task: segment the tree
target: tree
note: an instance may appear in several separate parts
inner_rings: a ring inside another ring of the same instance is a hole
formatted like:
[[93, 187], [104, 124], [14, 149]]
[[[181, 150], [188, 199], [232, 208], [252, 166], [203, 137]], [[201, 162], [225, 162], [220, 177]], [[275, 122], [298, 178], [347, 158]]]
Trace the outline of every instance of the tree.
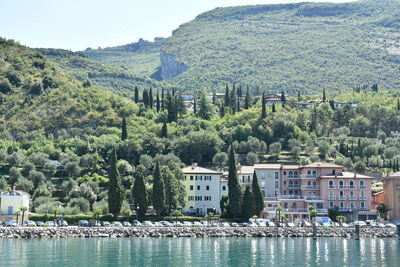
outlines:
[[196, 102], [196, 98], [194, 98], [193, 105], [193, 112], [196, 116], [197, 112], [197, 107]]
[[225, 105], [223, 104], [221, 104], [219, 111], [221, 119], [222, 118], [225, 116]]
[[259, 161], [258, 155], [257, 154], [253, 152], [249, 152], [248, 154], [247, 152], [246, 159], [247, 163], [252, 166], [253, 165], [258, 163]]
[[213, 112], [213, 108], [210, 102], [207, 98], [204, 92], [205, 91], [201, 91], [199, 95], [199, 108], [198, 113], [197, 115], [201, 118], [205, 120], [209, 120], [212, 118]]
[[245, 107], [244, 107], [246, 110], [250, 108], [250, 100], [249, 87], [247, 86], [246, 94], [245, 99]]
[[163, 124], [161, 131], [161, 137], [166, 138], [168, 136], [168, 132], [166, 120], [165, 121], [164, 119]]
[[230, 215], [234, 218], [238, 218], [241, 214], [241, 187], [238, 180], [237, 173], [236, 164], [233, 145], [231, 145], [229, 157], [229, 163], [228, 184], [228, 189], [229, 209]]
[[109, 212], [115, 215], [119, 214], [121, 209], [123, 197], [123, 191], [121, 183], [121, 179], [117, 168], [117, 159], [116, 151], [115, 147], [111, 152], [110, 159], [110, 173], [109, 177], [108, 200]]
[[275, 113], [276, 111], [275, 103], [273, 103], [272, 106], [272, 113]]
[[281, 221], [281, 213], [283, 209], [282, 206], [281, 207], [280, 205], [276, 207], [275, 210], [277, 214], [276, 217], [277, 220], [278, 218], [278, 223], [282, 222]]
[[165, 106], [163, 105], [165, 105], [164, 92], [164, 88], [162, 88], [161, 97], [161, 110], [164, 110]]
[[160, 111], [161, 106], [160, 105], [160, 100], [159, 93], [157, 90], [156, 101], [156, 109], [158, 114]]
[[266, 117], [266, 100], [263, 92], [262, 99], [262, 106], [261, 119], [267, 118]]
[[134, 98], [134, 102], [137, 103], [138, 103], [139, 99], [139, 93], [138, 88], [139, 87], [135, 86]]
[[255, 171], [253, 175], [252, 186], [252, 190], [254, 201], [254, 212], [258, 217], [264, 208], [264, 201], [262, 193], [258, 182], [258, 179]]
[[387, 206], [383, 203], [381, 203], [377, 205], [376, 209], [379, 213], [381, 218], [386, 219], [388, 210]]
[[353, 168], [356, 173], [364, 173], [366, 170], [366, 164], [362, 161], [358, 161], [354, 164]]
[[336, 222], [337, 218], [340, 214], [339, 207], [337, 206], [332, 207], [334, 208], [329, 208], [328, 211], [328, 216], [332, 221]]
[[242, 206], [241, 211], [242, 209], [242, 217], [245, 219], [247, 219], [254, 215], [254, 201], [253, 194], [250, 189], [250, 187], [246, 187], [244, 195], [243, 194]]
[[136, 211], [139, 216], [143, 216], [146, 214], [148, 207], [147, 193], [144, 181], [144, 179], [143, 175], [140, 171], [136, 176], [134, 184], [132, 191], [132, 195], [134, 200], [134, 206]]
[[228, 84], [226, 84], [226, 87], [224, 101], [224, 106], [226, 107], [230, 106], [230, 97]]
[[228, 217], [229, 213], [229, 199], [227, 195], [223, 195], [221, 198], [220, 203], [221, 217]]
[[400, 111], [400, 100], [398, 97], [397, 102], [397, 111]]
[[318, 212], [315, 208], [314, 206], [310, 205], [308, 207], [309, 212], [310, 222], [312, 222], [314, 217], [315, 217]]
[[160, 168], [158, 160], [157, 162], [154, 170], [153, 179], [153, 197], [152, 195], [153, 203], [153, 207], [159, 217], [165, 213], [165, 188], [163, 178], [162, 179]]
[[281, 101], [284, 105], [286, 102], [286, 100], [285, 93], [282, 89], [281, 96]]
[[213, 163], [218, 165], [221, 170], [223, 166], [227, 161], [228, 159], [228, 157], [227, 153], [223, 152], [220, 152], [216, 153], [213, 157], [212, 162], [213, 160]]
[[150, 86], [149, 97], [149, 105], [151, 109], [152, 109], [154, 105], [153, 92], [151, 87]]
[[326, 94], [325, 89], [323, 89], [323, 93], [322, 100], [325, 104], [326, 101]]
[[128, 136], [127, 131], [127, 126], [125, 117], [124, 115], [122, 119], [121, 132], [121, 139], [122, 141], [126, 140]]
[[297, 101], [300, 102], [301, 101], [301, 97], [300, 92], [299, 90], [297, 96]]
[[279, 158], [279, 156], [281, 152], [281, 143], [279, 142], [275, 142], [270, 145], [270, 153], [275, 154], [276, 158]]
[[22, 214], [22, 218], [21, 220], [23, 223], [25, 218], [25, 214], [28, 210], [28, 207], [21, 207], [20, 210]]

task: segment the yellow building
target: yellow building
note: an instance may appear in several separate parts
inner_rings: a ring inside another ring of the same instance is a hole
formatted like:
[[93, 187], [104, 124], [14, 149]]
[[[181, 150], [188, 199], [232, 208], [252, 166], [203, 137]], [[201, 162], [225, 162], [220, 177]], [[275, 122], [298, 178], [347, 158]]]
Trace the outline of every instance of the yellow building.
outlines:
[[[1, 192], [0, 195], [0, 221], [4, 221], [16, 219], [17, 215], [22, 207], [26, 207], [29, 211], [29, 201], [30, 195], [25, 192], [17, 190], [9, 190], [11, 191]], [[20, 222], [28, 219], [28, 212], [25, 212], [23, 219], [22, 216], [22, 212], [18, 220]]]

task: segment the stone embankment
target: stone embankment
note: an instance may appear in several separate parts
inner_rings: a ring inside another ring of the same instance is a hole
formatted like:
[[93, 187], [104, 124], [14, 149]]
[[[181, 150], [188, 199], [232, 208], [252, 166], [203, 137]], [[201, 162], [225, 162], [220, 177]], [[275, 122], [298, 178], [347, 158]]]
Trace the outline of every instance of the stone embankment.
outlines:
[[[109, 238], [124, 237], [194, 237], [198, 238], [213, 237], [312, 237], [313, 233], [312, 228], [303, 228], [297, 227], [293, 228], [279, 227], [229, 227], [225, 228], [213, 227], [163, 227], [157, 228], [135, 227], [95, 227], [91, 228], [87, 227], [76, 227], [73, 226], [69, 227], [0, 227], [0, 238], [52, 238], [105, 237]], [[345, 237], [350, 238], [355, 237], [355, 228], [329, 227], [318, 227], [317, 237]], [[360, 230], [360, 237], [371, 237], [384, 238], [397, 237], [395, 228], [378, 228], [362, 227]]]

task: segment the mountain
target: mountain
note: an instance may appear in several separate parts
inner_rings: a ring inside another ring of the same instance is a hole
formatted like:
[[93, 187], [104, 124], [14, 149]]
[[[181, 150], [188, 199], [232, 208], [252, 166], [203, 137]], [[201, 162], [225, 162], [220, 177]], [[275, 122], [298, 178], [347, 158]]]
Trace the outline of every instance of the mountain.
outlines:
[[81, 81], [91, 80], [90, 81], [106, 90], [121, 96], [127, 97], [132, 99], [134, 96], [134, 87], [136, 86], [140, 88], [147, 88], [151, 87], [155, 88], [159, 88], [159, 82], [150, 78], [146, 78], [144, 75], [140, 75], [127, 68], [113, 64], [100, 62], [89, 58], [83, 53], [59, 49], [49, 49], [42, 48], [34, 50], [60, 64], [63, 69], [73, 75], [77, 79]]
[[400, 1], [384, 0], [381, 1], [364, 1], [341, 4], [325, 3], [305, 3], [278, 5], [266, 5], [220, 8], [201, 14], [193, 20], [179, 27], [161, 48], [161, 76], [189, 89], [204, 88], [223, 88], [224, 83], [238, 83], [257, 84], [267, 91], [285, 91], [294, 93], [298, 90], [310, 93], [319, 92], [324, 88], [334, 90], [354, 87], [361, 84], [377, 83], [389, 89], [400, 89], [399, 65], [400, 61]]
[[12, 132], [19, 131], [41, 130], [54, 131], [61, 128], [82, 127], [112, 126], [119, 125], [118, 113], [127, 109], [131, 110], [136, 108], [136, 105], [127, 99], [115, 95], [87, 82], [83, 83], [62, 69], [59, 64], [50, 60], [43, 55], [15, 42], [0, 38], [0, 119], [3, 128]]
[[320, 93], [322, 89], [331, 90], [349, 89], [360, 85], [376, 83], [383, 87], [390, 89], [400, 88], [399, 64], [400, 60], [400, 42], [398, 37], [400, 33], [400, 2], [396, 0], [365, 0], [357, 2], [337, 4], [333, 3], [305, 3], [217, 8], [199, 15], [193, 20], [182, 25], [167, 39], [157, 39], [153, 42], [141, 40], [128, 45], [101, 49], [88, 49], [82, 52], [85, 56], [103, 63], [112, 63], [161, 81], [160, 85], [178, 88], [191, 92], [204, 88], [210, 91], [223, 90], [226, 83], [240, 83], [250, 85], [255, 95], [264, 92], [279, 92], [283, 90], [294, 95], [298, 91], [305, 93]]

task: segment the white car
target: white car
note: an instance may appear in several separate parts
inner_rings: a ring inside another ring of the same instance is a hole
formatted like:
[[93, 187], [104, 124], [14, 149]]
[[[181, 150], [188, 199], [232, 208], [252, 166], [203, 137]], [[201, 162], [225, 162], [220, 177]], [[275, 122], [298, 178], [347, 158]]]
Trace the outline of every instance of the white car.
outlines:
[[177, 227], [181, 227], [184, 225], [179, 221], [175, 221], [174, 223], [173, 221], [173, 226]]
[[259, 221], [255, 223], [260, 227], [266, 227], [266, 225], [267, 227], [266, 222], [262, 221]]
[[349, 224], [345, 223], [342, 223], [341, 226], [344, 227], [349, 227]]
[[220, 227], [230, 227], [229, 223], [225, 222], [221, 222], [223, 223], [220, 223]]
[[45, 224], [45, 226], [50, 227], [55, 227], [56, 226], [54, 222], [52, 221], [46, 221]]
[[154, 226], [157, 227], [163, 227], [163, 224], [160, 222], [154, 222]]
[[154, 227], [155, 225], [150, 221], [145, 221], [141, 224], [145, 227]]
[[248, 227], [258, 227], [258, 225], [253, 221], [254, 222], [250, 222], [248, 225]]
[[291, 228], [295, 227], [295, 224], [290, 222], [289, 222], [286, 224], [288, 225], [286, 226]]
[[268, 223], [269, 228], [270, 227], [276, 227], [276, 224], [274, 222], [270, 221]]
[[192, 223], [188, 221], [184, 221], [183, 224], [183, 226], [188, 227], [190, 227], [194, 225]]
[[366, 222], [364, 221], [356, 221], [355, 220], [354, 225], [364, 226], [367, 226]]
[[111, 224], [112, 227], [123, 227], [122, 223], [118, 221], [113, 221]]
[[193, 226], [200, 227], [204, 226], [200, 223], [201, 222], [196, 221], [193, 223]]
[[396, 228], [396, 225], [392, 224], [393, 223], [389, 223], [385, 225], [387, 226], [385, 227]]

